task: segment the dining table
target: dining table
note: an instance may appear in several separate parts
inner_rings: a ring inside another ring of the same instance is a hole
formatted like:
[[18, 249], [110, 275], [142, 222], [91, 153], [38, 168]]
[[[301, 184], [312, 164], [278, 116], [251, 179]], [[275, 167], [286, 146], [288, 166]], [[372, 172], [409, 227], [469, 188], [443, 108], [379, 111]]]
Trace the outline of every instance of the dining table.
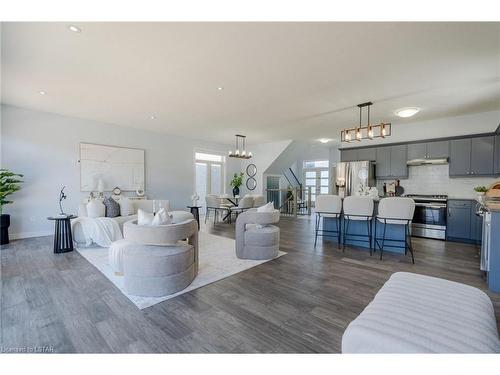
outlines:
[[[232, 197], [228, 195], [220, 195], [219, 198], [221, 202], [221, 204], [224, 204], [225, 202], [229, 202], [232, 206], [237, 207], [239, 202], [240, 197], [238, 196], [234, 196]], [[223, 221], [227, 221], [231, 214], [231, 212], [229, 209], [228, 212], [223, 218]]]

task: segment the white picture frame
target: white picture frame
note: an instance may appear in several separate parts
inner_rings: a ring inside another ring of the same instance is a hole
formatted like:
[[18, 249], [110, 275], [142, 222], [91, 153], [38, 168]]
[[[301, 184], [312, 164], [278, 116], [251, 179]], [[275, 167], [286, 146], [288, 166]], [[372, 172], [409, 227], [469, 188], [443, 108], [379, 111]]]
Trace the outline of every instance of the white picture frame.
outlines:
[[116, 146], [104, 145], [83, 142], [79, 144], [80, 188], [81, 192], [87, 192], [96, 191], [99, 180], [102, 180], [104, 187], [104, 191], [112, 191], [115, 187], [119, 187], [121, 191], [135, 191], [138, 189], [145, 189], [145, 150], [141, 149]]

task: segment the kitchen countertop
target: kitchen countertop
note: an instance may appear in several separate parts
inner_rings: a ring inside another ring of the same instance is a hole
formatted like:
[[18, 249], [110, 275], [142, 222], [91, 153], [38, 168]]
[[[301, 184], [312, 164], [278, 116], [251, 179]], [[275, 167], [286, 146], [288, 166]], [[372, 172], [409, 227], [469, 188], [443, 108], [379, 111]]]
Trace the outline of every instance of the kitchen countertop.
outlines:
[[484, 209], [490, 212], [500, 212], [500, 201], [496, 201], [494, 204], [494, 206], [488, 205], [488, 202], [478, 201], [480, 200], [476, 199], [474, 200], [479, 203]]

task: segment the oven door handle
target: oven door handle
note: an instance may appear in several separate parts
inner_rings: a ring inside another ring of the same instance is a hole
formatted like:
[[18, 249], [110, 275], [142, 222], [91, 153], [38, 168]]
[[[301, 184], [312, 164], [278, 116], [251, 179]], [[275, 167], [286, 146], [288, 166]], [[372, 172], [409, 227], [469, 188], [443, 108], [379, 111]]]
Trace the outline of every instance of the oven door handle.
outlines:
[[415, 203], [415, 206], [419, 207], [434, 208], [436, 209], [445, 208], [447, 207], [446, 204], [442, 204], [440, 205], [436, 204], [424, 203]]

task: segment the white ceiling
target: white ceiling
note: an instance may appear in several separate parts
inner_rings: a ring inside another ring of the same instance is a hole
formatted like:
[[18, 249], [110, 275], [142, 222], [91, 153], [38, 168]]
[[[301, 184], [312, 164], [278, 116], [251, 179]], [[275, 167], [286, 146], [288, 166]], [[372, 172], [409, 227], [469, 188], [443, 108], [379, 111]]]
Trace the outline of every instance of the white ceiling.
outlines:
[[[250, 143], [290, 139], [339, 138], [339, 128], [354, 125], [358, 120], [357, 103], [373, 100], [372, 117], [374, 121], [391, 121], [398, 126], [418, 121], [460, 114], [500, 109], [500, 23], [75, 23], [83, 32], [75, 34], [67, 29], [68, 23], [3, 23], [2, 28], [2, 102], [9, 104], [72, 116], [214, 141], [232, 142], [234, 133], [246, 134]], [[394, 109], [416, 105], [423, 110], [411, 119], [399, 119], [393, 115]], [[39, 95], [39, 90], [45, 90], [47, 95]]]

